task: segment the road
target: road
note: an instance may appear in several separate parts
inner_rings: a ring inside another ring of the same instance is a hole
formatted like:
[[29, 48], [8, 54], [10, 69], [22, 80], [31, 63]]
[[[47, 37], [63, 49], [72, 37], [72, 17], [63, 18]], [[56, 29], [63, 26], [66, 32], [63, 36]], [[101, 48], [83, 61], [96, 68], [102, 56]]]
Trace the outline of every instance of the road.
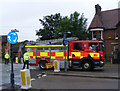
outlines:
[[118, 80], [112, 79], [108, 79], [96, 78], [92, 78], [78, 77], [62, 76], [54, 76], [49, 75], [41, 78], [37, 78], [31, 82], [33, 83], [31, 84], [36, 84], [34, 85], [36, 86], [32, 85], [34, 87], [32, 88], [39, 89], [118, 89]]
[[[53, 72], [53, 70], [46, 70], [42, 71], [37, 67], [30, 67], [31, 78], [32, 88], [39, 89], [118, 89], [118, 79], [114, 79], [98, 78], [82, 77], [63, 76], [62, 76], [47, 75], [43, 77], [39, 76], [36, 76], [44, 72], [46, 73], [51, 72]], [[102, 68], [98, 69], [100, 68], [93, 70], [95, 71], [89, 72], [85, 72], [80, 69], [78, 70], [69, 71], [67, 72], [72, 72], [84, 74], [91, 74], [91, 73], [95, 75], [107, 73], [107, 74], [111, 74], [113, 75], [118, 73], [118, 69], [109, 70], [111, 69], [108, 67], [106, 68]], [[0, 79], [1, 77], [2, 76], [2, 82], [0, 82], [0, 86], [1, 84], [10, 83], [11, 64], [10, 63], [7, 65], [0, 63], [0, 68], [2, 65], [2, 69], [0, 69], [0, 71], [2, 74], [2, 75], [0, 74]], [[21, 85], [20, 78], [20, 71], [22, 68], [23, 64], [14, 64], [14, 68], [15, 84], [20, 85]], [[65, 70], [60, 70], [63, 71]]]

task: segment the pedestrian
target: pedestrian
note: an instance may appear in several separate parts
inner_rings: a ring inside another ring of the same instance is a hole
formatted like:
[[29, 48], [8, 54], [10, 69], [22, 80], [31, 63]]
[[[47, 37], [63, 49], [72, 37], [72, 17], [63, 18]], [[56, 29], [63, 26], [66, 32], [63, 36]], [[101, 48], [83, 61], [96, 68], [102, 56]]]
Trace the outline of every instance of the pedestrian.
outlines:
[[23, 64], [23, 68], [24, 70], [27, 63], [27, 69], [29, 69], [29, 65], [30, 57], [28, 53], [27, 52], [26, 50], [23, 57], [24, 66]]
[[10, 57], [7, 51], [4, 57], [5, 59], [5, 64], [9, 64], [8, 63]]

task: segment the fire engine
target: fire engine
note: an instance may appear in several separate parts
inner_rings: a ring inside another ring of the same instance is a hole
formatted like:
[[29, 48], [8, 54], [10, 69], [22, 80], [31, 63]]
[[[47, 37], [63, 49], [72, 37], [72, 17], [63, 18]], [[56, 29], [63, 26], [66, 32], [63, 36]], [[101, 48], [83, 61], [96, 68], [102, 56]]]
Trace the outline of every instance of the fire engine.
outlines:
[[31, 59], [30, 64], [30, 66], [39, 66], [41, 70], [46, 68], [45, 64], [48, 63], [52, 63], [53, 66], [54, 64], [54, 60], [59, 60], [60, 62], [60, 67], [63, 68], [64, 68], [64, 63], [66, 58], [67, 60], [67, 67], [71, 69], [78, 68], [82, 68], [84, 70], [92, 70], [96, 67], [98, 66], [99, 67], [103, 67], [104, 63], [104, 59], [103, 46], [103, 42], [101, 41], [95, 40], [97, 41], [89, 40], [84, 41], [80, 41], [76, 40], [78, 41], [70, 41], [69, 40], [68, 45], [64, 46], [65, 45], [29, 45], [25, 46], [26, 49], [29, 54]]

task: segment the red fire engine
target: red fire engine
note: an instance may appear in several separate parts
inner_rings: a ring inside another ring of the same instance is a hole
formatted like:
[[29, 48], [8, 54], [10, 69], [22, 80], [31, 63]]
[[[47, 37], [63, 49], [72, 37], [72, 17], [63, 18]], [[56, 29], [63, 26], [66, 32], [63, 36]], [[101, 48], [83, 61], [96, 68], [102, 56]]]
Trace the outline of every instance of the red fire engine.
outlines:
[[63, 68], [64, 68], [64, 62], [65, 58], [67, 59], [67, 63], [69, 68], [71, 69], [76, 68], [80, 68], [81, 66], [83, 70], [90, 70], [94, 69], [97, 66], [102, 67], [104, 65], [104, 61], [103, 46], [103, 42], [101, 41], [95, 41], [90, 40], [86, 41], [69, 41], [68, 45], [64, 46], [65, 45], [35, 45], [25, 46], [27, 51], [29, 54], [31, 59], [30, 64], [30, 66], [39, 66], [41, 70], [42, 69], [45, 69], [46, 66], [44, 65], [47, 63], [52, 63], [53, 65], [54, 61], [55, 60], [59, 60], [60, 62], [60, 67]]

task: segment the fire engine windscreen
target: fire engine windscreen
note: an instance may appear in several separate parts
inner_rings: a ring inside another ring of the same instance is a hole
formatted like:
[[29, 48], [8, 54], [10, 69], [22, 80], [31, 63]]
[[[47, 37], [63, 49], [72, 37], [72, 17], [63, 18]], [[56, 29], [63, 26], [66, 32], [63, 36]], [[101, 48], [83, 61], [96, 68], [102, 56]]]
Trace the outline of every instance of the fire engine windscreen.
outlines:
[[98, 43], [89, 43], [89, 50], [99, 51], [98, 50]]
[[98, 50], [103, 52], [103, 50], [104, 46], [102, 42], [99, 43], [99, 49], [101, 50]]

